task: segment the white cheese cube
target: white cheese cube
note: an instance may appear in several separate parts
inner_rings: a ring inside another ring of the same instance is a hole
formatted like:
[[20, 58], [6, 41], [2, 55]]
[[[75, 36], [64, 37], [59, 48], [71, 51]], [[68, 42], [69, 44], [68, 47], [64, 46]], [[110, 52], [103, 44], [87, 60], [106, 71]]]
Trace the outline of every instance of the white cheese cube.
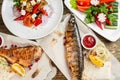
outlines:
[[26, 3], [25, 0], [22, 4], [22, 6], [26, 6]]
[[26, 11], [25, 10], [21, 10], [21, 15], [25, 15], [26, 13]]
[[41, 2], [41, 0], [37, 0], [37, 2]]
[[37, 3], [33, 0], [31, 2], [32, 5], [35, 5]]
[[32, 16], [31, 16], [33, 20], [38, 16], [36, 14], [32, 14]]

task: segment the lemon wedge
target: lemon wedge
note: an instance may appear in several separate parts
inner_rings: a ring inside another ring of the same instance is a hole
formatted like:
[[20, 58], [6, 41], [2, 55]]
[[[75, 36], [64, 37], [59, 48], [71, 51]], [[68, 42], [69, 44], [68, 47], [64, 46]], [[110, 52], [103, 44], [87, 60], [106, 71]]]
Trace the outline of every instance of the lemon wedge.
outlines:
[[25, 76], [26, 72], [24, 68], [20, 65], [16, 63], [14, 63], [14, 65], [13, 63], [11, 67], [14, 72], [22, 76]]
[[91, 55], [89, 57], [92, 63], [99, 67], [103, 67], [104, 65], [104, 63], [99, 57]]

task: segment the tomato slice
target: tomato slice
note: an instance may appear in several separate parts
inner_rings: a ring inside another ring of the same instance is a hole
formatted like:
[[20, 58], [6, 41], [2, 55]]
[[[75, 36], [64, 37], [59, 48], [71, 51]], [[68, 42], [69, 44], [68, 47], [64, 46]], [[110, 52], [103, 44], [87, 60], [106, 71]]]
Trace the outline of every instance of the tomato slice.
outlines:
[[89, 8], [91, 6], [77, 6], [77, 9], [82, 12], [83, 12]]
[[90, 1], [84, 0], [86, 1], [78, 0], [77, 0], [77, 4], [80, 6], [90, 6]]

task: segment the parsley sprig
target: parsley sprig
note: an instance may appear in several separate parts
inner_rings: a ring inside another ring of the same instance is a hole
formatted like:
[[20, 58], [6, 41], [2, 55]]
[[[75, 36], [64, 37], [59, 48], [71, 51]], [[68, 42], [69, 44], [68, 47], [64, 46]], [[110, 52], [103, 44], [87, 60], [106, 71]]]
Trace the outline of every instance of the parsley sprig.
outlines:
[[20, 6], [20, 0], [13, 0], [14, 3], [15, 1], [14, 7]]

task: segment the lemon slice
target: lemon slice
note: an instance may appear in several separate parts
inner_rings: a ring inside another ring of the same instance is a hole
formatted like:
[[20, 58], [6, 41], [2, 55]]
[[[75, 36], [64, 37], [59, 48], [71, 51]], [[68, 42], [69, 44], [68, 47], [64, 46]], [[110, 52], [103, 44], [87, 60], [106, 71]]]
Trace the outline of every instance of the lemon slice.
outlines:
[[13, 63], [11, 67], [13, 71], [22, 76], [25, 76], [26, 73], [24, 68], [20, 65], [16, 63], [14, 63], [14, 65]]
[[92, 63], [99, 67], [103, 67], [104, 66], [104, 62], [96, 56], [90, 55], [89, 57]]

